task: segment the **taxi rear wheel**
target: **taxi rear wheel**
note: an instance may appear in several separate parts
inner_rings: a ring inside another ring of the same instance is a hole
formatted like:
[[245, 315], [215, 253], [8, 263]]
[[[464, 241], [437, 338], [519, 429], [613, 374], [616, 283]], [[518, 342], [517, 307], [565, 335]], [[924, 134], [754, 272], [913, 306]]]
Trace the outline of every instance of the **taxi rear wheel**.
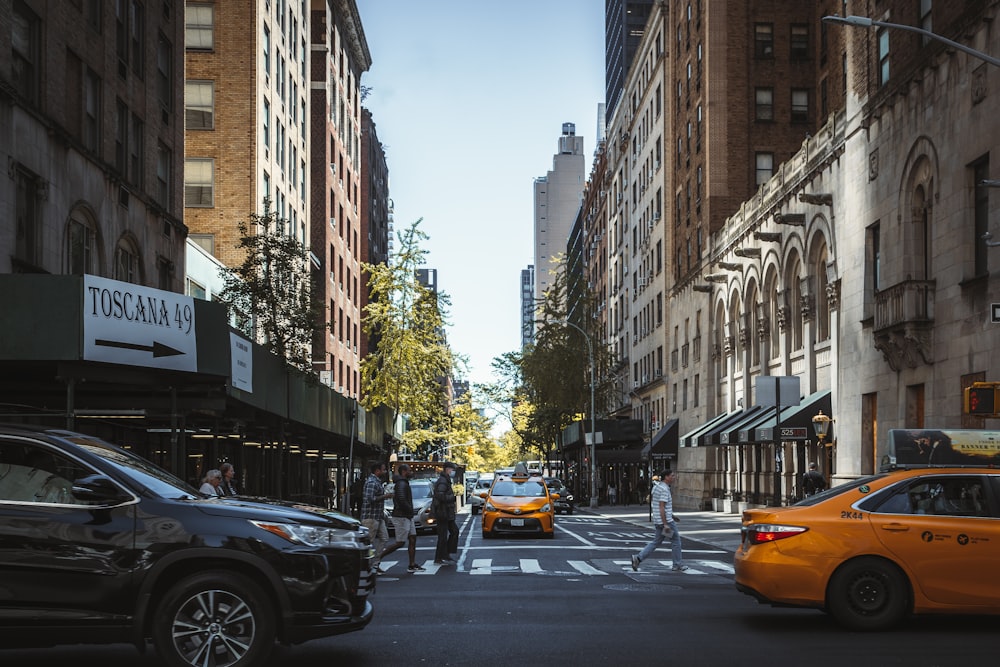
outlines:
[[882, 630], [898, 624], [907, 613], [909, 606], [909, 590], [905, 576], [896, 566], [884, 560], [873, 558], [860, 558], [845, 564], [831, 578], [827, 595], [827, 606], [829, 611], [840, 624], [853, 630]]

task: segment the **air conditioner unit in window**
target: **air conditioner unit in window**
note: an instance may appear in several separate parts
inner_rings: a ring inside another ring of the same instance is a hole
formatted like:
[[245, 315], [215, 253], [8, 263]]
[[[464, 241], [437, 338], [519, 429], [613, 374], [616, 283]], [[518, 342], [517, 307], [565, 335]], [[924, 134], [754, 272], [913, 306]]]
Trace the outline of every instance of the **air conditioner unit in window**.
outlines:
[[638, 381], [634, 381], [633, 386], [633, 387], [637, 389], [640, 385], [640, 382]]
[[329, 219], [329, 223], [332, 229], [336, 229], [336, 218], [334, 217], [330, 217]]
[[658, 211], [653, 213], [653, 217], [652, 218], [654, 222], [659, 220], [662, 214]]

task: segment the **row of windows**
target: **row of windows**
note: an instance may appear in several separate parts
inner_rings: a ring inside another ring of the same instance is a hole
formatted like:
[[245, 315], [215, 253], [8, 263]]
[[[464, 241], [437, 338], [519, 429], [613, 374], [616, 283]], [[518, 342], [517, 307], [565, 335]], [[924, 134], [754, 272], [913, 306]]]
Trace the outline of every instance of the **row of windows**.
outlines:
[[[805, 24], [792, 24], [789, 28], [789, 59], [793, 61], [807, 60], [810, 56], [810, 41], [809, 26]], [[754, 56], [759, 59], [775, 58], [774, 23], [754, 23]]]
[[[790, 122], [795, 123], [809, 123], [809, 89], [793, 88], [790, 92]], [[774, 89], [770, 87], [756, 87], [755, 92], [755, 119], [759, 121], [776, 121], [774, 109]]]

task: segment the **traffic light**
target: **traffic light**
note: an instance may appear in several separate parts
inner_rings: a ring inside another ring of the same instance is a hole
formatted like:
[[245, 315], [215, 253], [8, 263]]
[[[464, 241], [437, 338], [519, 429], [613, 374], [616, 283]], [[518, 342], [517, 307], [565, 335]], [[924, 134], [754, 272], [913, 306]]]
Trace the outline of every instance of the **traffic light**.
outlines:
[[998, 417], [998, 407], [1000, 407], [1000, 382], [976, 382], [964, 390], [964, 409], [967, 414], [982, 417]]

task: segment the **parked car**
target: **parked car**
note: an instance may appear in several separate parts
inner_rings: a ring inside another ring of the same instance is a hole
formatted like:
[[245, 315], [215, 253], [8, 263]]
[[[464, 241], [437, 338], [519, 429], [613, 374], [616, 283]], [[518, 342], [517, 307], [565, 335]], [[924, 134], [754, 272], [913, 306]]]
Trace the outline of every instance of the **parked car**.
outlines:
[[1000, 614], [1000, 580], [996, 573], [1000, 550], [1000, 432], [964, 431], [913, 431], [928, 436], [905, 435], [914, 442], [887, 456], [884, 471], [828, 489], [788, 507], [752, 509], [743, 512], [742, 543], [734, 558], [737, 589], [767, 604], [824, 609], [848, 629], [881, 630], [898, 624], [909, 614], [940, 614], [945, 613]]
[[559, 478], [553, 477], [545, 477], [545, 482], [551, 493], [555, 493], [559, 496], [554, 502], [555, 509], [556, 513], [572, 514], [574, 510], [574, 497], [570, 490]]
[[[433, 490], [434, 479], [424, 478], [414, 478], [409, 481], [412, 494], [414, 509], [414, 524], [416, 532], [434, 532], [438, 529], [432, 512]], [[390, 533], [394, 534], [392, 522], [389, 518], [393, 508], [393, 501], [391, 498], [385, 501], [385, 509]]]
[[141, 652], [151, 639], [161, 660], [173, 667], [212, 664], [251, 667], [265, 663], [275, 643], [297, 643], [363, 629], [374, 617], [369, 595], [375, 587], [370, 536], [358, 520], [333, 510], [249, 497], [208, 497], [170, 473], [128, 451], [88, 435], [55, 429], [0, 426], [0, 641], [5, 648], [80, 643], [134, 643]]
[[537, 534], [547, 538], [554, 538], [554, 512], [553, 499], [542, 477], [529, 474], [525, 468], [518, 466], [511, 476], [497, 476], [487, 494], [483, 505], [481, 529], [483, 538], [490, 538], [500, 533], [523, 534]]

